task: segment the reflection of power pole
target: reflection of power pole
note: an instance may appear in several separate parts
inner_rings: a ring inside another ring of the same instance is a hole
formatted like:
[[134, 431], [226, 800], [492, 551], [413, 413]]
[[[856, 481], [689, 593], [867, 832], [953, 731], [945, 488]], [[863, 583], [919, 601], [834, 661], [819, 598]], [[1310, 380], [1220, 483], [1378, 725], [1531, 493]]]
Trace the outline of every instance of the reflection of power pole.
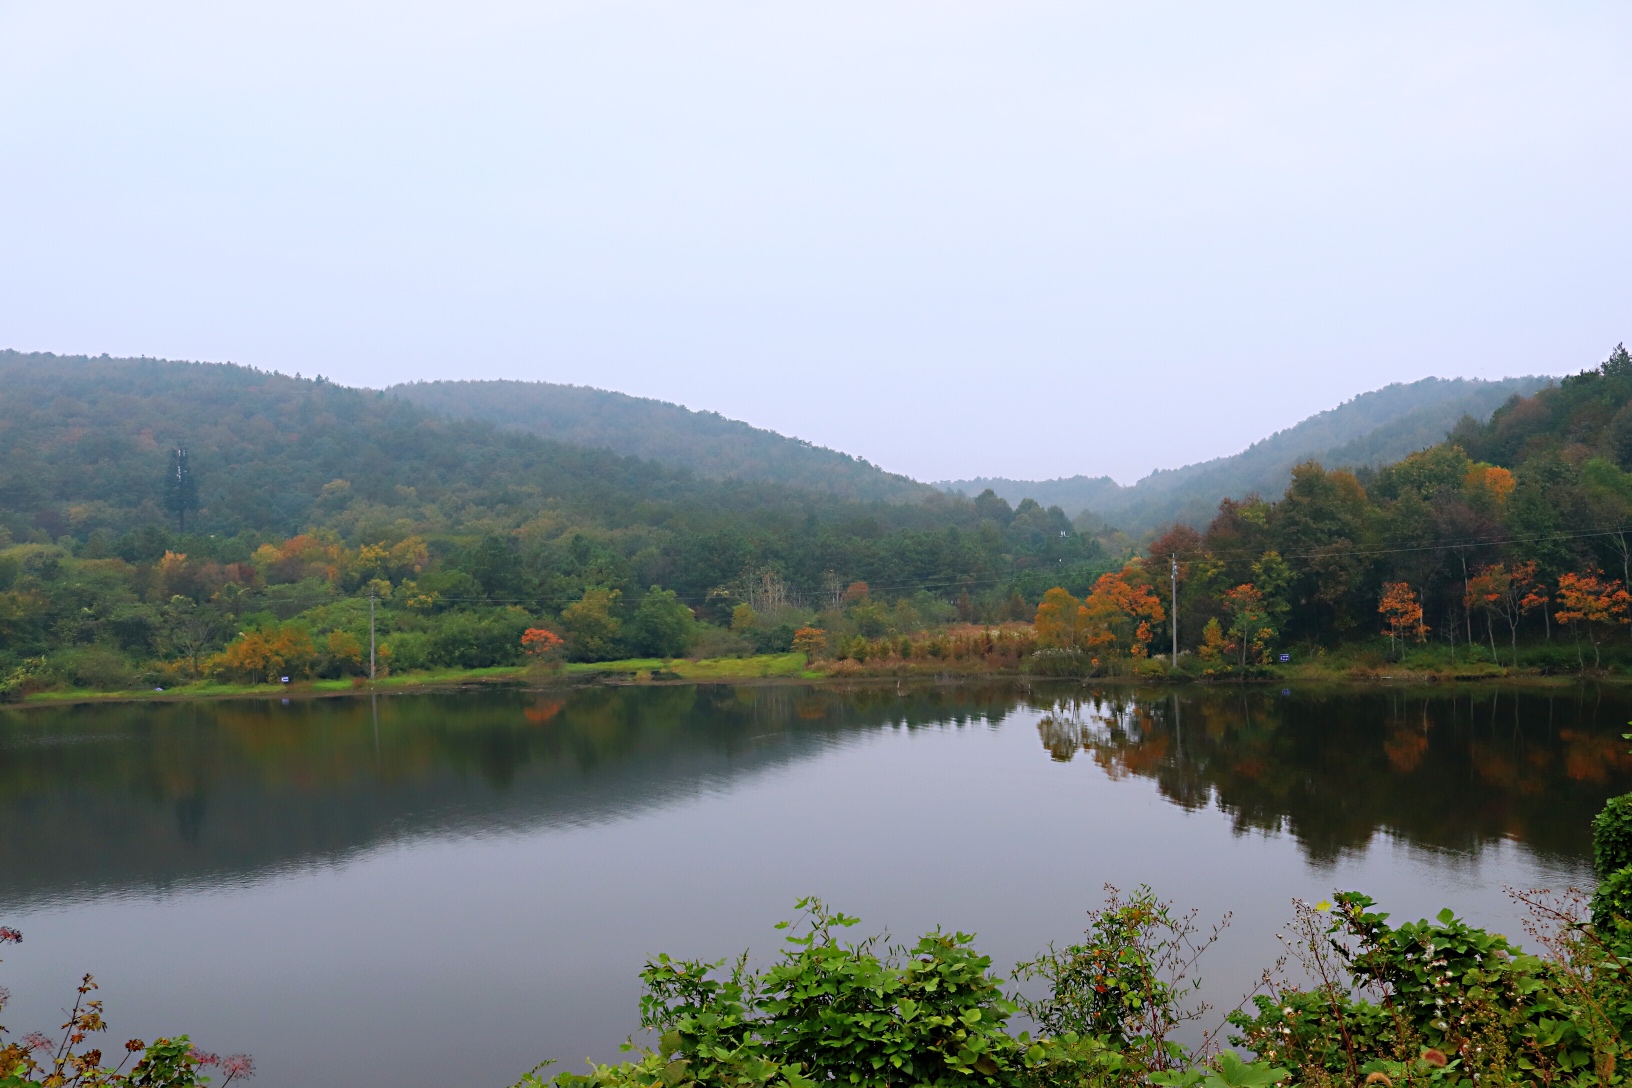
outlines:
[[1175, 765], [1182, 764], [1182, 726], [1180, 704], [1176, 692], [1172, 695], [1173, 703], [1173, 711], [1175, 730]]
[[1178, 640], [1177, 572], [1176, 553], [1170, 555], [1171, 563], [1171, 597], [1172, 664], [1175, 669], [1177, 662]]
[[375, 593], [371, 590], [370, 599], [370, 666], [369, 677], [371, 684], [375, 679], [376, 656], [375, 647]]

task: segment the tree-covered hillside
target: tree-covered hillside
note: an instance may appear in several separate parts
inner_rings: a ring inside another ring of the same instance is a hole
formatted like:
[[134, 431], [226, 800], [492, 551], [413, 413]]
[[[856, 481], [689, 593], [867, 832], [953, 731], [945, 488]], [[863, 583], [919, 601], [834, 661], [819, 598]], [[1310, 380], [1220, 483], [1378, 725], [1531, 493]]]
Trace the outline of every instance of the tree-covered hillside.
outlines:
[[258, 654], [278, 640], [306, 648], [311, 670], [355, 671], [371, 592], [384, 604], [381, 622], [400, 667], [511, 663], [523, 653], [518, 634], [530, 624], [547, 624], [571, 635], [570, 655], [582, 660], [686, 648], [700, 640], [723, 652], [788, 649], [795, 630], [844, 595], [861, 629], [881, 634], [951, 617], [1023, 618], [1044, 589], [1060, 581], [1083, 589], [1111, 563], [1096, 542], [1076, 534], [1060, 510], [930, 494], [915, 503], [861, 502], [773, 483], [699, 479], [690, 472], [471, 421], [448, 420], [393, 395], [225, 365], [0, 353], [0, 668], [38, 657], [59, 675], [99, 687], [157, 659], [197, 671], [238, 632]]
[[675, 404], [581, 386], [504, 380], [415, 382], [391, 387], [386, 391], [452, 419], [482, 420], [574, 445], [598, 448], [685, 468], [704, 478], [775, 482], [861, 500], [920, 501], [933, 489], [904, 476], [888, 473], [860, 459], [709, 412], [697, 412]]
[[1148, 546], [1152, 562], [1180, 561], [1181, 645], [1218, 647], [1233, 639], [1245, 661], [1272, 642], [1330, 646], [1386, 629], [1397, 647], [1431, 636], [1450, 645], [1486, 642], [1489, 658], [1512, 661], [1523, 641], [1565, 639], [1560, 659], [1599, 661], [1606, 652], [1622, 656], [1632, 618], [1632, 436], [1632, 356], [1619, 346], [1602, 365], [1504, 405], [1485, 423], [1465, 419], [1448, 440], [1388, 465], [1355, 473], [1307, 462], [1294, 469], [1291, 483], [1279, 500], [1225, 500], [1204, 531], [1175, 526]]
[[972, 496], [987, 488], [1014, 503], [1029, 496], [1046, 505], [1059, 505], [1072, 517], [1085, 510], [1135, 536], [1176, 521], [1200, 527], [1210, 519], [1222, 499], [1277, 495], [1287, 486], [1294, 466], [1310, 459], [1332, 468], [1379, 467], [1441, 442], [1465, 416], [1479, 423], [1509, 399], [1534, 392], [1550, 379], [1530, 377], [1491, 381], [1429, 378], [1409, 384], [1398, 383], [1367, 393], [1257, 442], [1241, 453], [1175, 469], [1157, 471], [1126, 488], [1109, 478], [1080, 476], [1046, 481], [1021, 481], [987, 478], [941, 484], [948, 490]]

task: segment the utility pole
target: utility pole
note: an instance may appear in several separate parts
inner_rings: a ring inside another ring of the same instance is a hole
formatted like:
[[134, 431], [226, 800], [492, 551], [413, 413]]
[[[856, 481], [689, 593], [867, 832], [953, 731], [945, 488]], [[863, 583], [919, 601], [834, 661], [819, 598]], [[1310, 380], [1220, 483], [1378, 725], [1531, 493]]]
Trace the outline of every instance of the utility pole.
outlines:
[[371, 684], [375, 679], [376, 656], [375, 647], [375, 593], [371, 589], [370, 598], [370, 664], [369, 677]]
[[1170, 623], [1172, 635], [1172, 666], [1176, 669], [1178, 648], [1178, 615], [1177, 592], [1177, 570], [1176, 553], [1170, 554], [1171, 566], [1171, 619]]

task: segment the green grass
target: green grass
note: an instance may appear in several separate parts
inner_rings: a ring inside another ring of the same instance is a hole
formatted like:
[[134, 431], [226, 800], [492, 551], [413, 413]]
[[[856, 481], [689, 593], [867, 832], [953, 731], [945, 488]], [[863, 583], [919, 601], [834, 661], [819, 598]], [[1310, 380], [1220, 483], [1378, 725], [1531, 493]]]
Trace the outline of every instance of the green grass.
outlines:
[[[372, 684], [358, 684], [351, 678], [302, 681], [290, 684], [233, 684], [205, 681], [165, 688], [162, 692], [149, 689], [110, 691], [71, 689], [39, 692], [28, 695], [24, 702], [38, 704], [98, 701], [138, 701], [233, 697], [284, 697], [294, 695], [329, 694], [477, 683], [524, 681], [529, 674], [525, 665], [471, 669], [435, 669], [381, 677]], [[647, 658], [565, 665], [564, 672], [567, 676], [628, 675], [645, 681], [654, 669], [675, 673], [684, 681], [737, 681], [776, 678], [822, 679], [824, 674], [807, 668], [805, 656], [801, 652], [700, 660]]]
[[567, 675], [575, 675], [647, 673], [659, 669], [677, 674], [684, 681], [719, 681], [776, 678], [820, 679], [825, 674], [807, 668], [805, 654], [795, 653], [769, 654], [737, 658], [722, 658], [695, 660], [642, 658], [590, 663], [574, 663], [566, 665], [564, 670]]

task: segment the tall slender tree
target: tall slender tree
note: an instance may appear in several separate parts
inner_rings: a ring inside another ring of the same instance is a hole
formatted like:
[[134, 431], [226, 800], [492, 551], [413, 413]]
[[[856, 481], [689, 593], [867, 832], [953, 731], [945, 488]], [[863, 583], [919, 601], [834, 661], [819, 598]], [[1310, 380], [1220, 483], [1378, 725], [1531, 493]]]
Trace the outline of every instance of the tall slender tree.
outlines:
[[168, 472], [166, 477], [164, 499], [166, 508], [178, 518], [178, 532], [185, 533], [185, 518], [187, 513], [198, 509], [197, 485], [190, 468], [187, 448], [179, 447], [171, 452]]

